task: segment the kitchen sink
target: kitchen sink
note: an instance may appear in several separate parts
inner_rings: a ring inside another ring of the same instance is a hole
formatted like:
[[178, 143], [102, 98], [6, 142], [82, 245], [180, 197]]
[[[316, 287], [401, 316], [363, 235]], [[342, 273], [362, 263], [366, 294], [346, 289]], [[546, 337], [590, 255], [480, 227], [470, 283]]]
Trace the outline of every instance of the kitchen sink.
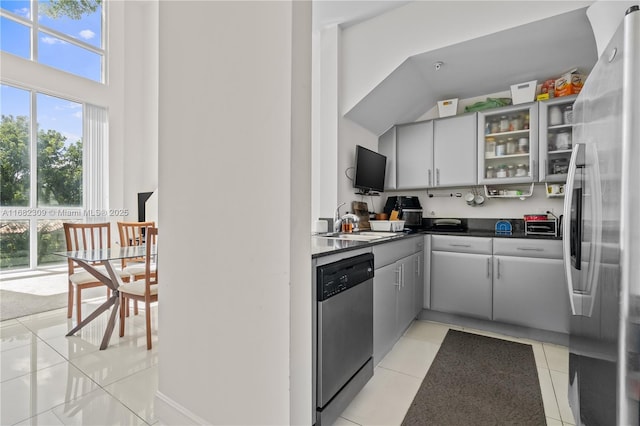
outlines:
[[333, 233], [319, 234], [315, 236], [322, 238], [335, 239], [345, 240], [360, 241], [370, 241], [379, 239], [395, 237], [396, 236], [404, 234], [400, 232], [388, 232], [366, 231], [351, 233]]

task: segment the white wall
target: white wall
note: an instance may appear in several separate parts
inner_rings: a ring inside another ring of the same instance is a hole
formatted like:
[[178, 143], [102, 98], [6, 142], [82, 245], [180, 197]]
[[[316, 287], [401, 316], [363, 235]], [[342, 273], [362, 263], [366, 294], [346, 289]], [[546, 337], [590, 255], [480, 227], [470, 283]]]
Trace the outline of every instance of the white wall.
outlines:
[[[164, 1], [160, 3], [159, 154], [160, 186], [159, 219], [162, 224], [161, 249], [163, 291], [159, 317], [159, 392], [155, 408], [162, 424], [206, 423], [211, 424], [273, 424], [308, 423], [311, 417], [311, 398], [310, 173], [310, 7], [293, 1], [243, 2], [184, 2]], [[308, 404], [290, 407], [299, 400]]]
[[[456, 188], [449, 188], [414, 191], [401, 191], [385, 192], [382, 199], [386, 200], [387, 196], [400, 195], [409, 195], [418, 196], [423, 210], [423, 217], [428, 218], [458, 217], [469, 218], [501, 218], [522, 219], [524, 214], [539, 213], [551, 211], [558, 217], [562, 212], [564, 198], [547, 198], [544, 184], [536, 184], [534, 188], [533, 197], [522, 200], [518, 198], [485, 198], [484, 204], [480, 206], [468, 206], [464, 200], [464, 195], [470, 192], [484, 195], [484, 188], [480, 186]], [[521, 185], [520, 187], [528, 191], [529, 185]], [[460, 198], [456, 197], [457, 192], [461, 194]], [[429, 194], [435, 195], [429, 198]]]
[[[378, 139], [372, 133], [355, 123], [341, 116], [339, 122], [339, 127], [341, 138], [341, 142], [338, 147], [338, 199], [339, 203], [348, 202], [341, 210], [341, 215], [351, 210], [351, 201], [362, 201], [368, 204], [369, 211], [380, 211], [387, 197], [382, 196], [364, 197], [360, 195], [356, 195], [357, 189], [353, 188], [353, 182], [355, 159], [355, 146], [360, 145], [377, 152], [378, 148]], [[348, 134], [348, 138], [343, 136]]]
[[639, 4], [637, 0], [617, 1], [597, 1], [587, 9], [587, 15], [590, 21], [594, 33], [597, 46], [598, 56], [600, 56], [605, 49], [621, 23], [624, 17], [626, 10], [631, 6]]
[[343, 114], [349, 110], [406, 59], [410, 56], [440, 48], [584, 7], [593, 1], [556, 1], [552, 2], [530, 1], [415, 1], [403, 6], [392, 10], [382, 15], [344, 29], [342, 35], [342, 45], [343, 53], [341, 110]]
[[127, 166], [122, 168], [123, 180], [122, 206], [130, 211], [129, 221], [137, 221], [137, 193], [154, 191], [158, 185], [158, 1], [143, 0], [125, 2], [126, 13], [124, 17], [126, 49], [124, 60], [126, 68], [126, 78], [123, 83], [124, 87], [123, 92], [125, 99], [123, 107], [125, 132], [122, 141], [124, 161]]
[[334, 211], [338, 203], [337, 191], [338, 181], [338, 124], [339, 114], [337, 108], [339, 100], [339, 93], [340, 37], [341, 30], [336, 24], [313, 36], [313, 119], [312, 140], [313, 152], [312, 161], [313, 177], [312, 218], [327, 217], [333, 217]]
[[292, 134], [290, 179], [291, 183], [290, 224], [291, 228], [290, 239], [291, 254], [290, 315], [289, 375], [290, 381], [290, 424], [308, 424], [315, 415], [309, 403], [312, 399], [312, 308], [309, 302], [312, 298], [310, 242], [308, 232], [310, 226], [311, 198], [311, 148], [312, 96], [311, 87], [312, 65], [311, 2], [293, 1], [292, 56], [293, 60], [292, 69], [291, 124]]

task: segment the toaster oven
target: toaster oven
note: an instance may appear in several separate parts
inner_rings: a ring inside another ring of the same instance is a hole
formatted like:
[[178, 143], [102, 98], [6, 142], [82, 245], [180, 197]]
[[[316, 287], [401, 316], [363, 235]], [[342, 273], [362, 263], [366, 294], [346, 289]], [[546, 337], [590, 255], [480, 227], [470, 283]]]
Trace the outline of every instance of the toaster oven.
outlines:
[[525, 235], [543, 235], [556, 236], [558, 235], [557, 222], [555, 219], [549, 219], [547, 220], [533, 220], [525, 221]]

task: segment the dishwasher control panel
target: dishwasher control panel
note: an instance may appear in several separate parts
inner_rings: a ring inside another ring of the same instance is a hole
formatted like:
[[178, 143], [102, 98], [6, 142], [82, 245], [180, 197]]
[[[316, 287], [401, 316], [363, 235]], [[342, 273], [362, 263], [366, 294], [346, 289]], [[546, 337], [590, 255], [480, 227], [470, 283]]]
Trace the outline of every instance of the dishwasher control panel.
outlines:
[[372, 279], [374, 275], [374, 258], [372, 253], [367, 253], [354, 257], [345, 259], [319, 267], [317, 271], [317, 293], [318, 301], [322, 301], [351, 288], [369, 279]]

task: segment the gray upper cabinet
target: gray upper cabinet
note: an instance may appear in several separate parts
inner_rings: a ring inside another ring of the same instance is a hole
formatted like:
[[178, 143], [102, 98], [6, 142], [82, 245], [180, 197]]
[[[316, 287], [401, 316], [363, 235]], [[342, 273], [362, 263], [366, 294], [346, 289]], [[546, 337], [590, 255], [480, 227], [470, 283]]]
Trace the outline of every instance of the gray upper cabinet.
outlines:
[[478, 184], [504, 184], [537, 182], [538, 176], [538, 107], [537, 102], [532, 102], [478, 112]]
[[379, 139], [379, 152], [387, 157], [387, 165], [385, 181], [385, 190], [406, 190], [439, 187], [457, 187], [477, 184], [477, 113], [446, 118], [398, 125], [385, 132]]
[[540, 182], [566, 182], [568, 168], [572, 150], [572, 139], [573, 105], [577, 95], [553, 98], [543, 102], [539, 102], [539, 153], [540, 157], [539, 178]]
[[425, 188], [432, 185], [433, 177], [433, 121], [424, 121], [415, 123], [401, 125], [397, 126], [396, 133], [396, 174], [397, 178], [396, 189], [412, 189]]
[[393, 190], [397, 188], [396, 167], [396, 131], [397, 127], [393, 126], [389, 130], [379, 137], [379, 141], [378, 152], [387, 157], [384, 188], [386, 190]]
[[477, 185], [477, 113], [434, 120], [434, 186], [439, 187], [450, 187], [472, 185]]

